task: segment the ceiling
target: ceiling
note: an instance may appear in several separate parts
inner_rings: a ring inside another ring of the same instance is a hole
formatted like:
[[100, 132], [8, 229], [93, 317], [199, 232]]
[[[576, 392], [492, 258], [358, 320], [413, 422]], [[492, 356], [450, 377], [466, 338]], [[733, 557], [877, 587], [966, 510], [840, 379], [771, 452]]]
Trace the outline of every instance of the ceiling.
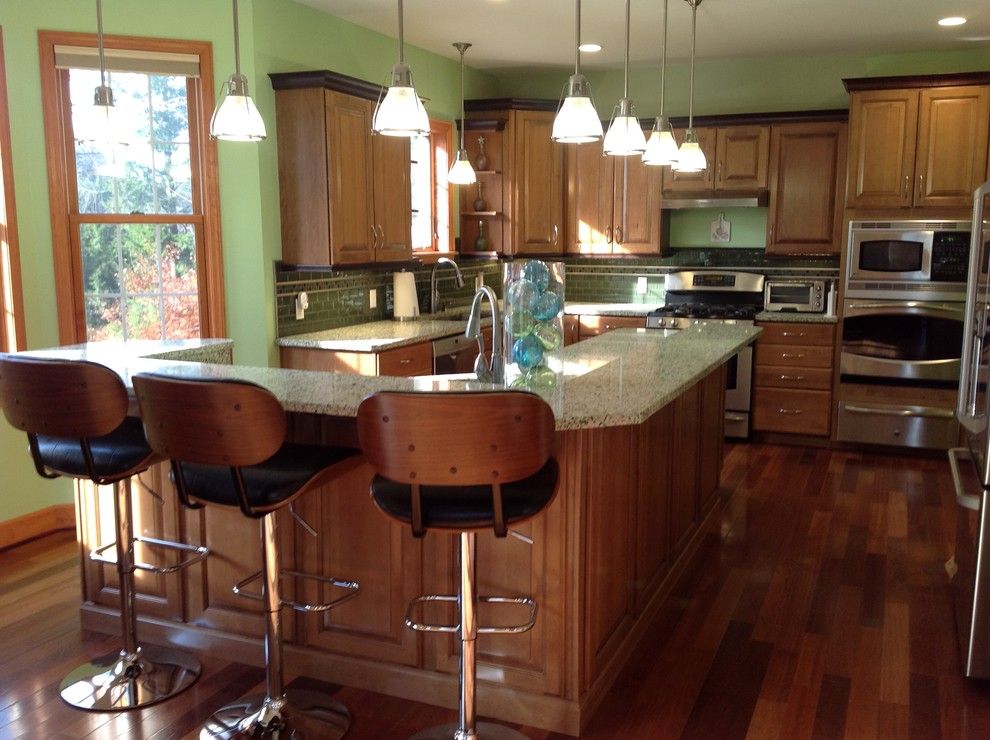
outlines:
[[[990, 3], [983, 0], [710, 0], [698, 4], [697, 58], [740, 57], [853, 52], [883, 52], [964, 48], [990, 43]], [[569, 0], [406, 0], [405, 5], [405, 42], [456, 59], [452, 41], [472, 42], [466, 58], [468, 65], [480, 69], [559, 67], [573, 66], [574, 3]], [[582, 55], [582, 64], [590, 69], [621, 67], [624, 30], [624, 5], [618, 0], [584, 0], [582, 7], [582, 41], [596, 41], [604, 46], [602, 53]], [[398, 36], [397, 0], [297, 0], [302, 3], [393, 37]], [[658, 61], [662, 5], [661, 0], [631, 0], [631, 63]], [[669, 59], [686, 59], [690, 52], [691, 6], [684, 0], [669, 0]], [[942, 28], [935, 21], [946, 15], [962, 15], [970, 21], [961, 27]]]

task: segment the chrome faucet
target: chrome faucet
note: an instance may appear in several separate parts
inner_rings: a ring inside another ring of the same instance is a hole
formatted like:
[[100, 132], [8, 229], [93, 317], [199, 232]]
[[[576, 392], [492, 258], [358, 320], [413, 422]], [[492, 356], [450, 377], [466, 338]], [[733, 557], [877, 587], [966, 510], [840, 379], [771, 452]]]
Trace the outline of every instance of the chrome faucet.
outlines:
[[446, 257], [440, 257], [434, 265], [431, 272], [430, 289], [430, 314], [436, 313], [439, 309], [440, 297], [436, 279], [436, 274], [439, 267], [443, 264], [448, 264], [452, 266], [455, 272], [455, 278], [457, 287], [461, 289], [464, 285], [463, 277], [457, 264], [452, 260]]
[[[496, 297], [493, 290], [486, 285], [477, 290], [473, 298], [464, 336], [478, 340], [479, 354], [475, 363], [475, 371], [479, 381], [503, 384], [504, 380], [505, 365], [502, 344], [502, 333], [501, 320]], [[481, 306], [484, 298], [488, 299], [492, 312], [492, 354], [490, 364], [486, 365], [481, 330]]]

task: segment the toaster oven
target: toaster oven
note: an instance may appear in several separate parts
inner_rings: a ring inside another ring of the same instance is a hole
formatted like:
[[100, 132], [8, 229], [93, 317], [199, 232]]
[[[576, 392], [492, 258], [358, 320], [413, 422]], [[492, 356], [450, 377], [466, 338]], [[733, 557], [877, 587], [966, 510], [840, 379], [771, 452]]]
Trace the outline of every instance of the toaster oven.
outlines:
[[766, 279], [764, 293], [764, 309], [770, 311], [780, 311], [820, 313], [825, 311], [826, 294], [827, 290], [826, 281], [821, 279], [771, 279]]

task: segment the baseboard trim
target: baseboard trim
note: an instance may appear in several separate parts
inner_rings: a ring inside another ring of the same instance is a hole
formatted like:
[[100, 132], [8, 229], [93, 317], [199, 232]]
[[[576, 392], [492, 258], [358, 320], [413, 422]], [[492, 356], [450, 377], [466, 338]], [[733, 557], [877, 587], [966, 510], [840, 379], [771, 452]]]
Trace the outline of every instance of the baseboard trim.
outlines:
[[73, 504], [56, 504], [22, 516], [0, 522], [0, 550], [7, 548], [56, 531], [75, 528], [75, 512]]

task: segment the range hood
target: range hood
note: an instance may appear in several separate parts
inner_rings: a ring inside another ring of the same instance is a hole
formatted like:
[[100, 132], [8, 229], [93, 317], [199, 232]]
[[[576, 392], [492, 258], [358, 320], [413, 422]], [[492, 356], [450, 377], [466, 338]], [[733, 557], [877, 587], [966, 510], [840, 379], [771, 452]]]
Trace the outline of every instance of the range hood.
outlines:
[[741, 194], [735, 194], [723, 196], [716, 194], [708, 194], [701, 196], [686, 196], [671, 198], [663, 198], [661, 202], [661, 208], [674, 210], [685, 209], [713, 208], [752, 207], [767, 207], [769, 200], [767, 191], [749, 195]]

